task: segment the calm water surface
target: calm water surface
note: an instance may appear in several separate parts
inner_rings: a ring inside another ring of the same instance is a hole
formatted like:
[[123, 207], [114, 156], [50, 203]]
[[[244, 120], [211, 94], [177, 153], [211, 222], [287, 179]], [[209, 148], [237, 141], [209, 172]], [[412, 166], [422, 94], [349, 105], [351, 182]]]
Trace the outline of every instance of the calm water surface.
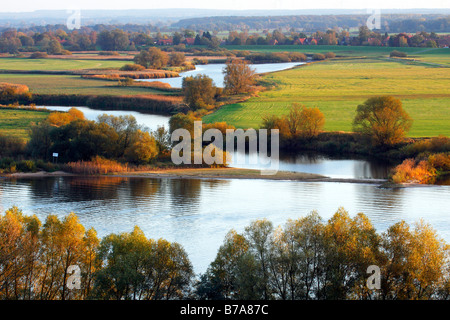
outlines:
[[450, 186], [429, 186], [395, 189], [383, 189], [371, 184], [250, 180], [151, 179], [147, 178], [92, 177], [54, 177], [13, 180], [0, 179], [0, 210], [4, 211], [14, 205], [20, 206], [26, 214], [36, 214], [42, 221], [50, 213], [63, 217], [71, 212], [76, 212], [84, 226], [95, 228], [101, 238], [109, 233], [128, 232], [136, 225], [142, 228], [147, 237], [162, 238], [181, 243], [188, 253], [196, 272], [203, 272], [214, 258], [227, 232], [231, 229], [242, 231], [252, 220], [266, 218], [276, 225], [283, 225], [287, 220], [301, 217], [316, 209], [324, 219], [328, 219], [341, 205], [353, 216], [359, 212], [364, 212], [371, 220], [379, 232], [401, 220], [412, 223], [422, 218], [433, 226], [446, 241], [450, 241]]

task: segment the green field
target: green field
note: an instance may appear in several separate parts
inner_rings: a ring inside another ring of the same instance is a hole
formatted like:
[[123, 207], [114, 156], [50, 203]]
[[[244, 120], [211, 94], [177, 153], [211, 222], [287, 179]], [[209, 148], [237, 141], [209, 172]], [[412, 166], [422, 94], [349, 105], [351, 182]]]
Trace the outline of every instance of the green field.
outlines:
[[119, 60], [91, 60], [59, 59], [38, 59], [16, 58], [0, 58], [0, 70], [43, 70], [47, 71], [52, 70], [73, 70], [88, 69], [111, 68], [120, 68], [125, 64], [130, 63], [129, 61]]
[[[415, 121], [409, 135], [414, 137], [421, 136], [435, 136], [441, 134], [450, 136], [450, 69], [446, 68], [430, 67], [415, 63], [409, 64], [403, 61], [391, 61], [385, 57], [360, 59], [356, 58], [331, 60], [313, 64], [285, 71], [273, 73], [265, 76], [267, 80], [275, 82], [279, 85], [275, 90], [261, 92], [259, 96], [242, 103], [225, 106], [214, 113], [203, 118], [205, 123], [224, 121], [237, 127], [248, 128], [259, 128], [263, 114], [286, 114], [292, 103], [297, 102], [310, 107], [318, 106], [324, 114], [326, 119], [325, 129], [331, 131], [351, 131], [351, 124], [357, 106], [371, 96], [391, 95], [401, 99], [406, 110]], [[385, 50], [393, 48], [381, 48]]]
[[0, 58], [0, 70], [6, 70], [6, 73], [0, 73], [0, 82], [5, 82], [19, 84], [23, 84], [29, 87], [31, 92], [39, 94], [62, 94], [109, 95], [130, 95], [159, 94], [170, 95], [174, 93], [165, 92], [155, 89], [135, 86], [119, 87], [116, 81], [83, 78], [79, 75], [38, 74], [36, 73], [8, 73], [8, 70], [39, 71], [48, 71], [80, 70], [110, 68], [118, 69], [131, 61], [119, 60], [99, 60], [67, 59], [35, 59], [13, 58]]
[[47, 117], [50, 112], [27, 110], [20, 110], [8, 109], [0, 108], [0, 134], [27, 139], [29, 137], [28, 133], [31, 123], [35, 123], [39, 122], [43, 120]]
[[0, 74], [0, 82], [6, 82], [10, 83], [23, 84], [28, 86], [31, 92], [41, 94], [75, 94], [98, 95], [139, 95], [146, 94], [171, 94], [169, 93], [143, 87], [131, 87], [133, 86], [123, 87], [117, 86], [117, 82], [113, 81], [92, 79], [85, 79], [76, 75], [58, 75], [24, 74]]
[[363, 46], [349, 46], [327, 45], [272, 45], [274, 46], [266, 45], [253, 45], [247, 46], [244, 45], [240, 46], [226, 46], [225, 48], [229, 50], [245, 50], [257, 52], [301, 52], [306, 54], [311, 53], [316, 53], [335, 52], [337, 55], [350, 57], [355, 56], [378, 57], [383, 55], [388, 56], [391, 51], [396, 50], [405, 52], [409, 55], [449, 55], [450, 53], [448, 48], [440, 48], [436, 49], [430, 48], [408, 47], [397, 48], [389, 47]]

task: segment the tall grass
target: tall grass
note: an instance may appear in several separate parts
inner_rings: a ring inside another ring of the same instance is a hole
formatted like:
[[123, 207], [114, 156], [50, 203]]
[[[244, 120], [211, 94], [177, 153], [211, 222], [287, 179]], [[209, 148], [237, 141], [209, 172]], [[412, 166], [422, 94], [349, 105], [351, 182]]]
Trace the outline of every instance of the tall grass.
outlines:
[[110, 160], [97, 156], [92, 159], [93, 160], [88, 161], [84, 161], [70, 162], [66, 164], [66, 170], [74, 173], [87, 175], [100, 174], [105, 174], [119, 172], [128, 172], [128, 164], [123, 164], [113, 160]]

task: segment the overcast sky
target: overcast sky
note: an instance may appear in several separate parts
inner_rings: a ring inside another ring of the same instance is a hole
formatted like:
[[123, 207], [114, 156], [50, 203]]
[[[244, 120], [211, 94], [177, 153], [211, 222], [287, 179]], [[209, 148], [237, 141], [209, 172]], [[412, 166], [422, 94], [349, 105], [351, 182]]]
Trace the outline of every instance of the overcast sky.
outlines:
[[75, 0], [68, 1], [42, 0], [23, 0], [11, 1], [3, 0], [0, 8], [0, 12], [19, 12], [41, 10], [82, 9], [144, 9], [167, 8], [192, 8], [215, 9], [235, 9], [239, 10], [250, 9], [339, 9], [394, 8], [450, 8], [450, 0], [344, 0], [241, 0], [166, 0], [162, 1], [158, 0]]

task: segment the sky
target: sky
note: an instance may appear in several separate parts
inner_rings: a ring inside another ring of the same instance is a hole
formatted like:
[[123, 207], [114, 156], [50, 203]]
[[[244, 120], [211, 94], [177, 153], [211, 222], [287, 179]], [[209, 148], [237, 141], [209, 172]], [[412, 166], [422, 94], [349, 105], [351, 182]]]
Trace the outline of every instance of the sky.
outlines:
[[387, 9], [426, 8], [450, 8], [450, 0], [344, 0], [235, 0], [166, 0], [162, 1], [158, 0], [74, 0], [66, 1], [56, 0], [29, 0], [3, 1], [0, 8], [0, 12], [20, 12], [40, 10], [89, 9], [112, 9], [116, 10], [125, 9], [147, 9], [180, 8], [224, 9], [246, 10], [251, 9], [348, 9], [363, 9], [370, 8], [374, 9], [383, 8]]

